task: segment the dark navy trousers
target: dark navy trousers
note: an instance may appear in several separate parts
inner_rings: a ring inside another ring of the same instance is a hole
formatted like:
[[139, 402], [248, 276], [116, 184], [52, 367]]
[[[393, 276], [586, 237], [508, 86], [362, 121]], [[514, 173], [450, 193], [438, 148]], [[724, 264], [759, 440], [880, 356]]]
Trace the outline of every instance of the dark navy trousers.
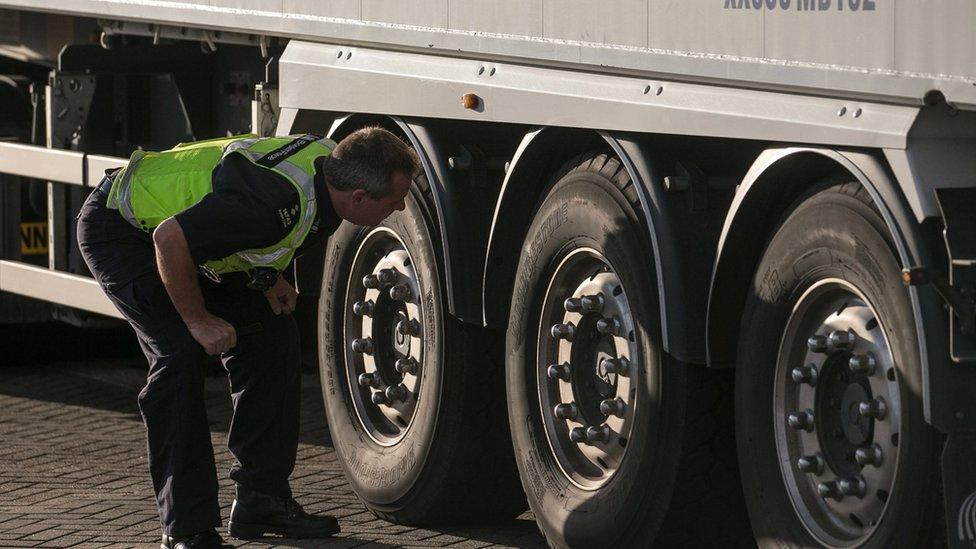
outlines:
[[[106, 194], [97, 190], [85, 202], [78, 217], [78, 242], [86, 263], [105, 292], [134, 329], [149, 366], [147, 382], [137, 399], [147, 431], [149, 466], [164, 535], [183, 536], [221, 526], [216, 470], [204, 395], [205, 351], [193, 338], [172, 304], [158, 274], [151, 238], [127, 223], [117, 210], [105, 207]], [[227, 276], [218, 284], [201, 277], [200, 282], [208, 311], [232, 324], [238, 331], [237, 346], [220, 357], [229, 377], [234, 411], [227, 442], [235, 459], [229, 475], [236, 482], [263, 493], [291, 496], [288, 480], [295, 463], [299, 427], [300, 353], [297, 328], [292, 315], [275, 315], [262, 292], [249, 289], [243, 276]]]

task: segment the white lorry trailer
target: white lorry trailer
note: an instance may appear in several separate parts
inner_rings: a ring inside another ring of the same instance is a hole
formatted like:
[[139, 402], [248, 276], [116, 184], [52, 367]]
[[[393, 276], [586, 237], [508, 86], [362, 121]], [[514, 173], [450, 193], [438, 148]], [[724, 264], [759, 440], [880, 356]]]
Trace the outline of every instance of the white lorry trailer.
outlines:
[[87, 274], [73, 241], [73, 214], [105, 168], [120, 164], [134, 150], [235, 133], [323, 133], [336, 140], [366, 124], [386, 126], [414, 147], [424, 163], [405, 212], [374, 228], [343, 225], [320, 252], [295, 263], [307, 336], [318, 357], [331, 436], [353, 490], [376, 515], [405, 525], [504, 520], [530, 507], [552, 546], [748, 544], [776, 547], [972, 546], [976, 541], [976, 341], [976, 3], [969, 0], [330, 0], [0, 0], [1, 205], [0, 297], [5, 321], [49, 315], [84, 325], [116, 314]]

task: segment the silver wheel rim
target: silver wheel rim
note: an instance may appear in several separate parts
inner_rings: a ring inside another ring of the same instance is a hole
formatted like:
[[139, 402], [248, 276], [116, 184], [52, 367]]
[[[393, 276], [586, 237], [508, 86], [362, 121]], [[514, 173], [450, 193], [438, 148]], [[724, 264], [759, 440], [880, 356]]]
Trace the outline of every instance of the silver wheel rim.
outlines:
[[847, 547], [860, 544], [870, 536], [883, 517], [896, 479], [901, 412], [899, 377], [881, 319], [864, 295], [850, 283], [839, 279], [826, 279], [815, 284], [800, 297], [788, 320], [777, 361], [773, 416], [780, 469], [793, 506], [807, 531], [824, 546]]
[[390, 229], [379, 227], [370, 232], [361, 243], [353, 261], [344, 304], [344, 348], [346, 373], [356, 415], [365, 432], [379, 445], [391, 446], [401, 441], [411, 426], [421, 394], [424, 354], [425, 311], [421, 299], [421, 285], [411, 257], [402, 240]]
[[550, 449], [561, 470], [569, 480], [582, 489], [595, 490], [610, 481], [624, 459], [631, 434], [637, 405], [637, 375], [640, 367], [631, 308], [622, 284], [603, 255], [593, 249], [578, 249], [564, 258], [553, 274], [546, 292], [539, 324], [536, 374], [540, 408]]

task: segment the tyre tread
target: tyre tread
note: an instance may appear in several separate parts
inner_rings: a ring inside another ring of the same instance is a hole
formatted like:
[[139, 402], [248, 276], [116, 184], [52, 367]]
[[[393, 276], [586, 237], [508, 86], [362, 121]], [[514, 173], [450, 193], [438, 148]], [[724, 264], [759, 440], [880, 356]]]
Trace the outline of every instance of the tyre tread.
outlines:
[[[683, 398], [670, 403], [676, 413], [683, 413], [684, 428], [675, 432], [681, 437], [681, 449], [677, 476], [662, 526], [657, 533], [656, 544], [662, 546], [712, 546], [755, 547], [744, 506], [736, 459], [732, 405], [732, 371], [712, 371], [700, 366], [683, 364], [671, 359], [664, 359], [663, 367], [686, 368], [687, 380]], [[620, 160], [604, 152], [592, 151], [574, 157], [552, 176], [549, 182], [550, 189], [567, 175], [586, 172], [595, 172], [612, 184], [621, 194], [621, 202], [626, 201], [635, 219], [641, 217], [641, 208], [638, 189]], [[648, 525], [626, 525], [632, 537], [620, 543], [626, 546], [648, 545]], [[560, 539], [548, 539], [551, 545], [558, 546], [562, 543]]]

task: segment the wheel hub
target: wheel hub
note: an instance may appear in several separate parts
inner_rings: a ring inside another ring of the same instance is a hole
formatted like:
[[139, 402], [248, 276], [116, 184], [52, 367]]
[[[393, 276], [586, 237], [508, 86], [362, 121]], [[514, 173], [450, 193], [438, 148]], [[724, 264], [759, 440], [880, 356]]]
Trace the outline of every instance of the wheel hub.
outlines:
[[859, 446], [871, 438], [871, 433], [874, 421], [860, 415], [859, 408], [860, 403], [870, 399], [869, 390], [858, 383], [852, 383], [845, 388], [841, 409], [841, 425], [847, 441], [851, 446]]
[[592, 250], [578, 250], [565, 259], [555, 272], [548, 288], [540, 321], [538, 382], [541, 411], [551, 449], [561, 469], [572, 482], [585, 489], [596, 489], [612, 478], [624, 456], [631, 432], [636, 404], [636, 365], [637, 349], [630, 306], [619, 279], [599, 253]]
[[778, 358], [774, 402], [775, 433], [781, 471], [794, 507], [807, 530], [825, 546], [854, 546], [868, 537], [883, 515], [895, 479], [898, 433], [900, 427], [898, 377], [880, 318], [857, 289], [845, 281], [831, 279], [817, 283], [800, 297], [787, 324]]
[[377, 228], [364, 239], [354, 261], [346, 298], [346, 370], [356, 413], [366, 432], [379, 444], [392, 445], [402, 439], [412, 421], [421, 392], [423, 356], [423, 308], [419, 299], [420, 285], [412, 260], [401, 240], [389, 229]]

